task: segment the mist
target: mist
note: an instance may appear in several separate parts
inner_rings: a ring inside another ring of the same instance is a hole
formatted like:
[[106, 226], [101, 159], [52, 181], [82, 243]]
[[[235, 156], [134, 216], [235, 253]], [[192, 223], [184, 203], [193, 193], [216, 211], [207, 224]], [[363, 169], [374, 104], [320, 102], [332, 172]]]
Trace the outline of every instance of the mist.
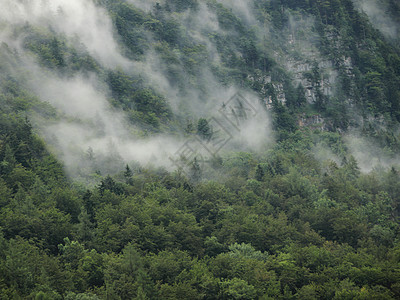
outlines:
[[36, 65], [31, 65], [30, 69], [33, 75], [27, 84], [34, 93], [39, 96], [41, 100], [49, 103], [60, 112], [60, 120], [49, 121], [40, 130], [49, 144], [56, 147], [67, 167], [71, 173], [76, 172], [75, 167], [81, 165], [86, 153], [90, 147], [97, 157], [103, 157], [112, 156], [120, 158], [119, 168], [124, 162], [137, 161], [143, 164], [147, 164], [151, 161], [157, 165], [168, 167], [168, 154], [174, 150], [179, 139], [165, 136], [161, 137], [155, 136], [147, 140], [140, 138], [137, 128], [129, 124], [123, 111], [118, 110], [112, 107], [107, 98], [110, 93], [107, 89], [106, 85], [93, 74], [88, 77], [77, 75], [71, 78], [67, 78], [48, 73]]
[[122, 66], [129, 67], [129, 61], [120, 54], [120, 49], [113, 36], [113, 28], [111, 19], [105, 9], [98, 6], [91, 0], [86, 1], [74, 0], [36, 0], [26, 1], [18, 0], [14, 1], [8, 0], [2, 0], [0, 14], [0, 22], [5, 22], [14, 25], [23, 25], [27, 23], [33, 26], [43, 26], [55, 31], [59, 34], [65, 35], [71, 42], [75, 42], [75, 46], [84, 45], [90, 54], [106, 67], [111, 67]]
[[[93, 169], [95, 167], [103, 173], [116, 172], [124, 167], [125, 163], [132, 162], [166, 168], [171, 171], [175, 168], [170, 159], [186, 141], [197, 138], [193, 136], [160, 134], [144, 138], [139, 135], [139, 129], [128, 123], [123, 111], [118, 111], [111, 107], [106, 97], [108, 93], [105, 88], [95, 75], [86, 78], [79, 75], [70, 79], [59, 77], [48, 77], [41, 69], [36, 69], [36, 75], [29, 85], [42, 100], [50, 103], [62, 113], [62, 119], [51, 123], [40, 129], [48, 143], [58, 149], [60, 158], [65, 162], [68, 172], [73, 176], [86, 171], [81, 168]], [[238, 126], [234, 126], [224, 118], [219, 111], [224, 101], [220, 100], [214, 103], [214, 110], [210, 109], [204, 116], [208, 118], [212, 117], [224, 125], [224, 134], [230, 137], [229, 142], [220, 151], [230, 151], [245, 150], [259, 151], [272, 140], [270, 129], [269, 119], [265, 111], [260, 105], [258, 98], [250, 93], [246, 93], [245, 98], [255, 110], [248, 115]], [[86, 160], [90, 148], [99, 163], [88, 167]], [[235, 91], [234, 89], [226, 90], [220, 90], [221, 99], [228, 99]], [[203, 146], [196, 149], [198, 155], [212, 157]], [[104, 166], [104, 160], [109, 160], [111, 157], [113, 166]]]
[[218, 0], [216, 1], [222, 4], [226, 7], [232, 10], [236, 16], [237, 16], [246, 24], [252, 26], [252, 25], [256, 25], [258, 23], [253, 13], [253, 10], [252, 1], [247, 1], [227, 0]]
[[383, 33], [382, 34], [389, 38], [394, 39], [400, 39], [400, 32], [399, 23], [394, 20], [390, 15], [388, 4], [383, 1], [369, 0], [353, 0], [357, 8], [368, 16], [373, 26], [374, 26]]
[[[47, 1], [43, 0], [21, 1], [4, 1], [3, 8], [0, 12], [0, 39], [21, 56], [20, 65], [13, 71], [17, 75], [19, 69], [25, 69], [29, 74], [25, 83], [31, 92], [57, 109], [59, 118], [51, 120], [36, 119], [38, 129], [50, 147], [64, 163], [71, 177], [88, 174], [97, 170], [103, 174], [119, 172], [127, 162], [166, 168], [171, 171], [177, 167], [171, 161], [171, 157], [179, 154], [179, 149], [189, 141], [196, 144], [196, 155], [206, 157], [231, 151], [262, 151], [274, 141], [270, 117], [259, 96], [250, 90], [220, 83], [207, 64], [200, 66], [195, 78], [202, 88], [194, 88], [181, 65], [174, 70], [183, 80], [179, 86], [170, 81], [167, 76], [168, 70], [156, 48], [159, 42], [148, 31], [149, 48], [141, 59], [134, 60], [123, 57], [110, 14], [93, 1], [65, 0]], [[130, 123], [125, 112], [110, 105], [111, 93], [103, 77], [94, 73], [76, 73], [68, 77], [57, 72], [45, 69], [22, 47], [24, 36], [13, 35], [13, 26], [22, 26], [27, 23], [39, 27], [49, 28], [67, 39], [70, 44], [79, 47], [83, 44], [87, 52], [106, 69], [121, 68], [127, 74], [142, 77], [148, 86], [155, 90], [166, 99], [175, 116], [192, 120], [196, 128], [198, 118], [208, 119], [214, 131], [219, 133], [215, 140], [201, 141], [196, 135], [187, 135], [184, 131], [171, 133], [154, 133], [144, 137], [142, 130]], [[280, 53], [277, 58], [286, 68], [295, 75], [294, 82], [303, 82], [302, 78], [296, 76], [296, 72], [307, 64], [309, 68], [312, 61], [323, 63], [322, 56], [315, 45], [316, 34], [313, 30], [314, 19], [305, 15], [295, 15], [288, 12], [288, 27], [282, 30], [281, 38], [288, 50], [288, 54]], [[220, 63], [220, 56], [211, 37], [213, 33], [228, 34], [219, 26], [217, 14], [204, 2], [200, 1], [197, 9], [174, 14], [173, 18], [186, 29], [184, 33], [196, 44], [205, 46], [210, 63]], [[397, 162], [398, 158], [391, 157], [356, 135], [350, 135], [344, 138], [350, 154], [356, 158], [362, 171], [367, 172], [378, 166], [389, 166]], [[256, 20], [251, 3], [226, 0], [217, 1], [232, 11], [246, 25], [254, 29], [259, 39], [267, 38], [260, 33], [266, 28]], [[384, 8], [378, 8], [372, 0], [357, 1], [367, 14], [390, 26], [390, 21], [383, 22]], [[323, 145], [317, 145], [313, 150], [315, 157], [320, 161], [332, 160], [340, 164], [340, 159]], [[149, 13], [159, 1], [129, 0], [127, 2]], [[244, 103], [247, 117], [240, 119], [220, 110], [226, 105], [231, 111]], [[334, 83], [336, 74], [329, 66], [325, 71], [330, 82]], [[237, 94], [242, 99], [234, 104], [228, 102]], [[290, 59], [296, 51], [302, 54], [296, 60]], [[212, 145], [218, 139], [221, 147]]]
[[358, 133], [353, 132], [346, 135], [344, 138], [345, 143], [348, 149], [350, 154], [355, 158], [361, 171], [365, 173], [368, 173], [375, 169], [380, 168], [388, 169], [393, 166], [400, 165], [400, 155], [392, 153], [386, 149], [379, 146], [367, 139], [362, 137]]
[[[203, 90], [194, 89], [190, 84], [185, 84], [184, 91], [173, 86], [166, 76], [161, 59], [153, 47], [146, 52], [143, 59], [135, 61], [123, 57], [117, 41], [111, 19], [107, 12], [92, 1], [64, 0], [46, 1], [34, 0], [29, 2], [21, 1], [3, 1], [5, 9], [0, 10], [0, 18], [7, 26], [0, 29], [0, 39], [20, 56], [20, 65], [12, 71], [16, 77], [21, 75], [19, 70], [23, 69], [27, 76], [23, 76], [26, 87], [43, 101], [50, 103], [58, 112], [58, 117], [49, 121], [37, 115], [33, 117], [33, 122], [51, 149], [65, 164], [67, 172], [71, 177], [84, 176], [97, 170], [104, 174], [121, 171], [126, 163], [136, 163], [166, 168], [171, 171], [176, 168], [170, 159], [187, 140], [198, 140], [197, 136], [187, 136], [184, 132], [171, 134], [161, 133], [143, 137], [141, 130], [130, 123], [124, 111], [117, 109], [110, 104], [111, 93], [103, 78], [94, 73], [85, 74], [77, 73], [67, 76], [44, 68], [22, 47], [24, 36], [16, 36], [12, 34], [13, 27], [28, 23], [34, 26], [48, 28], [63, 36], [73, 45], [78, 46], [83, 44], [90, 55], [104, 67], [113, 69], [123, 65], [123, 71], [143, 77], [146, 83], [166, 98], [174, 113], [195, 120], [205, 118], [209, 120], [218, 120], [224, 127], [224, 138], [228, 137], [227, 142], [219, 151], [260, 151], [273, 140], [270, 119], [258, 96], [252, 92], [233, 86], [225, 86], [219, 83], [207, 66], [201, 67], [198, 78], [203, 84]], [[205, 45], [212, 60], [219, 61], [218, 53], [208, 35], [212, 32], [220, 32], [216, 16], [203, 2], [197, 11], [182, 13], [177, 19], [182, 23], [188, 23], [190, 19], [194, 21], [187, 33], [195, 42]], [[221, 114], [220, 110], [239, 90], [245, 100], [253, 109], [239, 124], [234, 125]], [[130, 3], [146, 11], [150, 11], [156, 1], [137, 1], [131, 0]], [[204, 148], [199, 148], [197, 154], [205, 156], [210, 155]], [[180, 70], [181, 76], [185, 77], [184, 71]], [[240, 7], [232, 3], [234, 9]]]
[[151, 11], [157, 3], [162, 4], [166, 1], [160, 0], [127, 0], [128, 3], [132, 4], [136, 7], [147, 12]]

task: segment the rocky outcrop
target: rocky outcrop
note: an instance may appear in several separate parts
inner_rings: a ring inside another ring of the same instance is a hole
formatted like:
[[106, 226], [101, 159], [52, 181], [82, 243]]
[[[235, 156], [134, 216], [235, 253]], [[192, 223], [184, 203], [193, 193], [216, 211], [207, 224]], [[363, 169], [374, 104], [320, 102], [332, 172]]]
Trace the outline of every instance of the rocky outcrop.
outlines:
[[328, 130], [327, 125], [325, 120], [320, 114], [316, 114], [309, 116], [307, 116], [304, 112], [303, 114], [299, 116], [298, 122], [298, 126], [301, 128], [307, 127], [312, 129], [327, 130]]

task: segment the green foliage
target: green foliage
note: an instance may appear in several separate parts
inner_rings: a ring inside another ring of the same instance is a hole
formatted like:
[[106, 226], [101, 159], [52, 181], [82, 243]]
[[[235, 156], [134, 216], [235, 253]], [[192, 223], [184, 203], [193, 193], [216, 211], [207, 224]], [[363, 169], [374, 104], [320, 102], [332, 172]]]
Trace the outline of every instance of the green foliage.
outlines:
[[187, 9], [195, 9], [197, 8], [199, 3], [198, 2], [197, 0], [167, 0], [166, 3], [167, 6], [169, 6], [169, 8], [172, 8], [178, 12], [181, 12]]
[[[121, 178], [105, 176], [98, 187], [84, 193], [71, 189], [57, 172], [36, 173], [37, 167], [22, 167], [8, 146], [6, 161], [12, 161], [12, 171], [2, 173], [0, 183], [0, 206], [2, 234], [0, 240], [0, 269], [3, 275], [0, 284], [2, 298], [17, 295], [21, 297], [33, 296], [39, 299], [64, 297], [68, 299], [139, 298], [161, 299], [166, 298], [233, 298], [242, 299], [292, 297], [309, 299], [326, 295], [327, 299], [346, 297], [370, 297], [393, 299], [398, 295], [397, 283], [400, 279], [398, 247], [398, 173], [395, 169], [380, 172], [379, 176], [362, 174], [354, 158], [349, 155], [341, 166], [334, 164], [328, 166], [315, 160], [310, 154], [314, 144], [323, 144], [337, 153], [346, 153], [338, 134], [296, 132], [281, 142], [266, 156], [260, 157], [247, 153], [235, 153], [222, 158], [221, 168], [230, 179], [208, 182], [198, 178], [192, 186], [187, 185], [191, 180], [169, 174], [168, 180], [128, 167], [121, 171]], [[51, 165], [53, 160], [41, 161], [42, 166]], [[39, 179], [46, 174], [45, 181]], [[61, 187], [54, 184], [61, 181]]]
[[[58, 112], [25, 91], [23, 80], [8, 75], [17, 57], [2, 44], [0, 53], [0, 299], [396, 299], [400, 298], [400, 246], [399, 242], [400, 178], [398, 168], [378, 169], [366, 174], [346, 146], [341, 132], [349, 126], [356, 126], [355, 111], [363, 118], [363, 135], [375, 140], [395, 156], [400, 149], [399, 136], [391, 127], [400, 121], [400, 60], [398, 50], [373, 28], [364, 15], [356, 11], [350, 0], [337, 1], [255, 0], [253, 13], [259, 18], [254, 24], [225, 6], [223, 1], [169, 0], [157, 4], [148, 13], [123, 0], [95, 1], [111, 14], [116, 37], [124, 55], [130, 59], [145, 62], [149, 48], [158, 59], [157, 71], [163, 73], [179, 99], [188, 99], [195, 94], [202, 100], [209, 98], [204, 72], [210, 70], [219, 84], [253, 90], [262, 99], [272, 101], [270, 109], [278, 141], [263, 153], [227, 152], [213, 158], [209, 168], [194, 158], [189, 175], [127, 164], [118, 158], [104, 163], [102, 170], [118, 169], [119, 174], [97, 173], [98, 185], [81, 187], [67, 177], [63, 166], [49, 151], [26, 116], [57, 119]], [[125, 111], [130, 122], [138, 126], [140, 132], [178, 131], [181, 126], [188, 135], [195, 134], [208, 142], [215, 132], [206, 119], [174, 114], [165, 95], [159, 93], [143, 78], [120, 68], [110, 69], [103, 67], [84, 50], [78, 50], [63, 36], [43, 27], [27, 25], [16, 26], [15, 35], [24, 35], [22, 46], [51, 74], [58, 73], [65, 77], [93, 73], [101, 79], [113, 106]], [[303, 75], [315, 92], [316, 101], [310, 105], [305, 97], [305, 86], [294, 84], [290, 74], [279, 67], [277, 57], [294, 52], [283, 40], [295, 18], [313, 19], [311, 32], [302, 33], [317, 36], [316, 50], [332, 62], [339, 83], [334, 96], [322, 94], [321, 81], [325, 76], [318, 63], [308, 63], [312, 67]], [[204, 3], [216, 16], [216, 27], [222, 30], [204, 29], [207, 42], [195, 40], [190, 26], [182, 21], [191, 19]], [[323, 132], [297, 125], [300, 116], [321, 115], [326, 120]], [[322, 159], [315, 153], [326, 148], [339, 163]], [[94, 164], [97, 156], [90, 147], [87, 153], [88, 164]], [[343, 58], [351, 58], [351, 68], [344, 66]], [[399, 9], [394, 1], [389, 1], [394, 12]], [[286, 103], [279, 101], [279, 95], [285, 94]]]
[[198, 120], [197, 129], [197, 133], [202, 139], [206, 140], [210, 140], [213, 134], [212, 132], [212, 128], [210, 126], [207, 120], [203, 118], [201, 118]]
[[109, 71], [107, 81], [110, 87], [113, 96], [118, 102], [117, 106], [121, 106], [130, 115], [130, 120], [133, 124], [138, 125], [145, 129], [150, 129], [154, 131], [159, 131], [161, 122], [167, 122], [171, 117], [171, 112], [169, 107], [164, 98], [157, 94], [151, 89], [143, 87], [142, 79], [131, 77], [119, 70], [117, 71]]

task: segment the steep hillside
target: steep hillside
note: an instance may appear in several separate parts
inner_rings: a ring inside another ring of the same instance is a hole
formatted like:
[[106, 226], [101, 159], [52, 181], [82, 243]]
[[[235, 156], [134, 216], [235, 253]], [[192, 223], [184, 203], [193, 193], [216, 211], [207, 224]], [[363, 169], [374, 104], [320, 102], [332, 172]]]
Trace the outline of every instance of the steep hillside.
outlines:
[[395, 0], [260, 0], [245, 1], [223, 0], [52, 0], [0, 0], [0, 299], [400, 299], [400, 176], [399, 172], [400, 138], [400, 7]]

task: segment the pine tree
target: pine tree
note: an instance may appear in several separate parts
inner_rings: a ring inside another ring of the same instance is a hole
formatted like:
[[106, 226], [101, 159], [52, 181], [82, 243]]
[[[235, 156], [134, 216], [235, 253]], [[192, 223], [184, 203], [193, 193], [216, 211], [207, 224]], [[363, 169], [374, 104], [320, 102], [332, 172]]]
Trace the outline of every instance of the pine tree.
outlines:
[[197, 157], [195, 157], [191, 166], [191, 170], [190, 168], [191, 174], [191, 178], [193, 181], [194, 182], [198, 182], [201, 178], [201, 168], [199, 163], [197, 159]]
[[132, 185], [133, 182], [132, 177], [133, 173], [130, 168], [128, 164], [127, 163], [126, 168], [124, 174], [125, 179], [126, 183]]
[[203, 118], [200, 118], [198, 121], [197, 129], [197, 133], [202, 139], [206, 140], [210, 140], [212, 136], [212, 130], [207, 120]]

